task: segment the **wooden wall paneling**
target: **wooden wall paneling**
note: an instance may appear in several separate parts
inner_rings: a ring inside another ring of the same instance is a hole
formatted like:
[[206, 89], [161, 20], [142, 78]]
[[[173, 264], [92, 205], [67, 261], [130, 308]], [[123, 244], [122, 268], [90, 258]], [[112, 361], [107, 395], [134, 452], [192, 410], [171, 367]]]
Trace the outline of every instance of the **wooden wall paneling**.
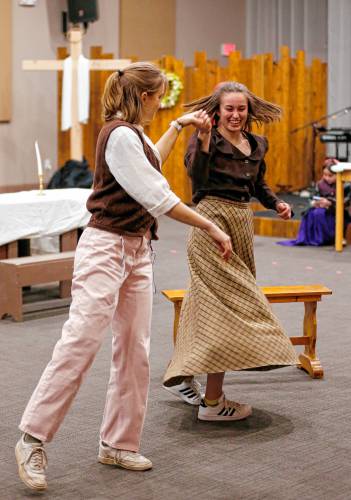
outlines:
[[289, 125], [288, 137], [289, 141], [289, 163], [288, 168], [286, 173], [287, 177], [287, 184], [291, 185], [292, 170], [296, 176], [297, 174], [297, 169], [296, 160], [297, 154], [296, 147], [298, 147], [298, 144], [296, 140], [296, 134], [291, 134], [291, 130], [296, 127], [294, 126], [297, 122], [297, 117], [295, 111], [297, 92], [297, 72], [296, 59], [291, 57], [290, 62], [290, 105], [288, 109]]
[[219, 68], [218, 61], [214, 60], [209, 60], [207, 63], [207, 94], [209, 94], [213, 92], [216, 86], [220, 81]]
[[[309, 126], [304, 129], [304, 133], [303, 152], [305, 160], [305, 165], [306, 185], [310, 184], [312, 180], [312, 127]], [[313, 86], [311, 67], [305, 66], [305, 81], [304, 96], [305, 104], [304, 102], [305, 114], [305, 124], [311, 121], [312, 105], [312, 101], [311, 97], [312, 93], [312, 84]]]
[[243, 83], [250, 89], [252, 88], [253, 84], [252, 78], [253, 78], [252, 66], [253, 64], [253, 59], [244, 59], [243, 62], [243, 79], [242, 83]]
[[230, 75], [230, 57], [226, 66], [219, 66], [219, 81], [222, 82], [228, 81], [231, 80]]
[[[291, 128], [302, 127], [306, 120], [304, 101], [304, 90], [306, 85], [305, 76], [305, 52], [300, 50], [301, 51], [297, 51], [295, 67], [296, 75], [296, 88], [294, 101], [290, 101], [291, 117], [290, 124]], [[290, 174], [289, 179], [291, 185], [295, 184], [300, 189], [309, 184], [308, 175], [305, 174], [308, 170], [304, 153], [304, 149], [305, 129], [302, 129], [295, 134], [294, 135], [294, 143], [293, 143], [295, 154], [294, 163], [290, 163]], [[294, 117], [295, 123], [293, 126], [292, 119]]]
[[[267, 161], [267, 167], [268, 171], [272, 171], [272, 178], [271, 185], [274, 190], [278, 189], [276, 185], [280, 183], [282, 158], [281, 157], [281, 150], [283, 146], [281, 139], [282, 135], [281, 123], [284, 118], [284, 109], [281, 121], [273, 123], [270, 127], [271, 133], [270, 150], [272, 161]], [[278, 62], [274, 62], [272, 69], [272, 101], [282, 106], [282, 101], [281, 68]], [[267, 160], [269, 160], [268, 156]]]
[[276, 186], [280, 189], [284, 189], [284, 186], [292, 187], [290, 184], [289, 168], [290, 154], [290, 115], [289, 117], [290, 105], [290, 55], [288, 47], [282, 46], [280, 52], [280, 59], [278, 63], [279, 71], [279, 80], [280, 90], [279, 94], [280, 98], [277, 102], [283, 107], [283, 115], [280, 126], [280, 139], [279, 144], [280, 152], [278, 161], [279, 169], [279, 173], [276, 180]]
[[[179, 134], [181, 135], [178, 139], [179, 142], [175, 151], [174, 149], [174, 173], [176, 178], [179, 179], [178, 189], [179, 195], [186, 203], [190, 203], [192, 195], [191, 190], [191, 185], [184, 163], [184, 154], [188, 144], [188, 140], [190, 136], [194, 131], [192, 127], [187, 130], [188, 134]], [[177, 109], [177, 114], [175, 117], [180, 115], [185, 112], [183, 105], [185, 102], [185, 93], [184, 91], [186, 83], [186, 78], [185, 69], [183, 61], [179, 61], [175, 60], [175, 72], [181, 76], [184, 86]]]
[[235, 51], [230, 54], [228, 58], [227, 75], [227, 80], [231, 80], [242, 83], [242, 70], [241, 72], [242, 63], [241, 52], [239, 51]]
[[[254, 55], [252, 59], [251, 68], [251, 84], [248, 88], [256, 95], [264, 99], [265, 97], [264, 89], [264, 85], [265, 75], [264, 76], [265, 64], [264, 66], [265, 57], [263, 53], [259, 55]], [[265, 135], [265, 128], [264, 123], [260, 126], [253, 124], [253, 133]]]
[[206, 75], [207, 64], [206, 53], [204, 52], [195, 52], [195, 63], [193, 80], [194, 84], [193, 88], [194, 92], [193, 99], [198, 98], [207, 94]]
[[269, 54], [264, 54], [264, 98], [271, 102], [274, 102], [274, 94], [273, 67], [273, 54], [267, 53]]
[[[176, 146], [163, 166], [162, 170], [168, 181], [173, 191], [185, 202], [190, 203], [191, 199], [191, 192], [190, 183], [184, 165], [184, 152], [188, 143], [189, 132], [193, 132], [194, 130], [187, 129], [188, 134], [180, 133], [177, 141]], [[169, 123], [174, 119], [184, 113], [183, 104], [186, 102], [185, 97], [185, 92], [183, 91], [178, 102], [174, 108], [168, 109], [162, 109], [158, 111], [157, 119], [152, 122], [148, 130], [151, 139], [156, 142], [162, 134], [169, 127]], [[173, 56], [165, 56], [159, 61], [159, 65], [167, 72], [176, 73], [182, 81], [185, 89], [186, 83], [186, 77], [185, 68], [183, 62], [175, 59]]]
[[[268, 182], [272, 187], [276, 185], [275, 179], [278, 162], [279, 140], [279, 122], [274, 122], [265, 126], [265, 134], [269, 142], [269, 149], [266, 158], [267, 170], [266, 177]], [[269, 101], [274, 103], [276, 99], [274, 89], [275, 91], [274, 82], [274, 71], [273, 54], [265, 54], [264, 59], [264, 98]]]
[[[313, 59], [311, 68], [312, 78], [312, 91], [311, 95], [312, 105], [312, 113], [311, 120], [317, 120], [322, 116], [327, 115], [326, 106], [325, 90], [327, 87], [327, 79], [326, 64], [317, 59]], [[326, 154], [326, 149], [325, 145], [321, 143], [319, 139], [317, 138], [315, 146], [315, 164], [314, 168], [315, 172], [315, 181], [320, 178], [322, 169], [321, 167]]]
[[290, 61], [290, 95], [289, 118], [289, 133], [290, 149], [288, 175], [288, 184], [291, 185], [295, 182], [298, 186], [299, 182], [299, 176], [300, 172], [299, 167], [299, 150], [301, 150], [300, 143], [304, 131], [300, 131], [295, 133], [291, 133], [292, 130], [300, 126], [302, 122], [299, 113], [299, 88], [298, 90], [299, 82], [299, 73], [298, 60], [293, 57]]

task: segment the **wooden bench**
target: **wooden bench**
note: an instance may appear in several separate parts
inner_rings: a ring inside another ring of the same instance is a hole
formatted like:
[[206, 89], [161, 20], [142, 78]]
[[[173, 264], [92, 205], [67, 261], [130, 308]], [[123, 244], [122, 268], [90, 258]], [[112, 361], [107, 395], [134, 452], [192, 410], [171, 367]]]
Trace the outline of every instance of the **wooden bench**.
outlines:
[[[312, 378], [323, 378], [323, 370], [319, 359], [316, 354], [317, 328], [316, 312], [317, 310], [317, 302], [321, 301], [323, 295], [330, 295], [333, 291], [322, 285], [303, 285], [299, 286], [282, 286], [260, 287], [270, 303], [278, 303], [303, 302], [305, 310], [303, 324], [303, 335], [298, 337], [289, 337], [293, 345], [305, 345], [304, 352], [299, 355], [300, 367], [309, 373]], [[174, 343], [176, 340], [179, 318], [182, 303], [186, 290], [162, 290], [163, 295], [174, 304], [174, 316], [173, 337]]]
[[71, 282], [73, 273], [74, 251], [69, 251], [52, 254], [24, 257], [0, 260], [0, 319], [6, 314], [10, 315], [17, 321], [22, 321], [23, 317], [23, 311], [22, 288], [26, 286], [55, 282], [56, 281], [64, 285], [65, 292], [63, 295], [61, 289], [61, 297], [71, 295], [67, 290], [67, 282]]

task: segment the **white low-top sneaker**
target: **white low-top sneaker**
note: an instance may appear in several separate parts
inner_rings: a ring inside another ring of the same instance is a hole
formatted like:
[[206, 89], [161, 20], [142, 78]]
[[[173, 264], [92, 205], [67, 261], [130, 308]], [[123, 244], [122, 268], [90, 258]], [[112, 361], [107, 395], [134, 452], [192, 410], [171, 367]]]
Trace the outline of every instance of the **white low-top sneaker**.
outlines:
[[252, 414], [252, 407], [247, 404], [242, 404], [232, 401], [226, 399], [223, 393], [216, 406], [207, 406], [203, 398], [199, 407], [198, 418], [199, 420], [210, 421], [231, 421], [244, 419]]
[[124, 450], [117, 449], [110, 447], [100, 441], [98, 461], [103, 464], [114, 465], [130, 470], [141, 471], [148, 470], [152, 468], [152, 462], [145, 457], [135, 452]]
[[17, 444], [16, 443], [15, 453], [19, 471], [19, 475], [21, 479], [27, 486], [33, 490], [40, 491], [47, 489], [47, 485], [45, 473], [45, 469], [47, 468], [47, 456], [42, 443], [26, 442], [23, 434]]
[[182, 382], [181, 384], [170, 387], [163, 385], [163, 388], [171, 393], [181, 399], [188, 404], [197, 406], [200, 405], [201, 399], [201, 384], [193, 378], [191, 380], [187, 380]]

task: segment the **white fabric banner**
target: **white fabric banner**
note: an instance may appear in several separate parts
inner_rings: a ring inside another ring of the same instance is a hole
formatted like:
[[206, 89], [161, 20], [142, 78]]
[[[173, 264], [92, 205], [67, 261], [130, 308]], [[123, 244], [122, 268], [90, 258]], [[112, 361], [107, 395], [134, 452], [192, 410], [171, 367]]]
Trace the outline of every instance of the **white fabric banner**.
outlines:
[[[80, 123], [87, 123], [89, 116], [90, 83], [90, 61], [81, 54], [78, 59], [77, 82], [78, 110], [78, 119]], [[68, 130], [72, 125], [71, 109], [72, 95], [72, 58], [70, 56], [64, 60], [63, 65], [62, 101], [61, 130], [64, 131]]]

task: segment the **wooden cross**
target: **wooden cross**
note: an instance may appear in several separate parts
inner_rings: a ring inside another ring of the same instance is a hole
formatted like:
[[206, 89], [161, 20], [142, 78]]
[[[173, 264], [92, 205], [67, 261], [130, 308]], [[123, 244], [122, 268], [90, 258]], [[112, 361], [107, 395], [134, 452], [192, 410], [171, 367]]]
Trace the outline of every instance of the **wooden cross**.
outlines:
[[[70, 44], [70, 55], [72, 58], [72, 86], [71, 109], [71, 119], [72, 125], [70, 131], [70, 158], [75, 160], [82, 161], [83, 157], [82, 128], [78, 118], [77, 77], [78, 61], [79, 57], [82, 53], [82, 29], [79, 27], [75, 27], [68, 32], [68, 37]], [[50, 70], [63, 71], [63, 60], [26, 60], [22, 62], [22, 69], [27, 70]], [[113, 71], [119, 69], [123, 69], [132, 62], [128, 59], [100, 59], [98, 60], [90, 60], [90, 70], [109, 70]]]

